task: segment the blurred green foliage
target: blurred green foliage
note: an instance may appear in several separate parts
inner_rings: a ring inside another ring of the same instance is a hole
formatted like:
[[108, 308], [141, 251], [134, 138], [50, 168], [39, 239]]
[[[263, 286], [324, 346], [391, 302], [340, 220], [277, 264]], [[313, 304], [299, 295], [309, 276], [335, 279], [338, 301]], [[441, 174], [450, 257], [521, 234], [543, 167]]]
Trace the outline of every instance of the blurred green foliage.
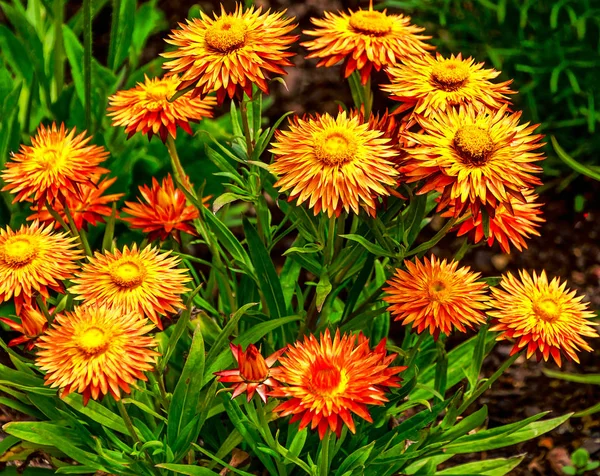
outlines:
[[[600, 2], [588, 0], [386, 0], [378, 5], [411, 15], [414, 23], [425, 27], [440, 52], [444, 55], [461, 52], [503, 72], [499, 80], [514, 79], [513, 89], [520, 91], [515, 100], [516, 109], [523, 110], [524, 120], [541, 123], [540, 131], [548, 136], [555, 136], [558, 143], [577, 162], [585, 164], [592, 170], [599, 171], [597, 153], [600, 147], [600, 136], [596, 133], [600, 123], [600, 89], [598, 82], [600, 75]], [[553, 176], [565, 175], [569, 171], [547, 140], [546, 152], [549, 158], [544, 164], [546, 174]]]

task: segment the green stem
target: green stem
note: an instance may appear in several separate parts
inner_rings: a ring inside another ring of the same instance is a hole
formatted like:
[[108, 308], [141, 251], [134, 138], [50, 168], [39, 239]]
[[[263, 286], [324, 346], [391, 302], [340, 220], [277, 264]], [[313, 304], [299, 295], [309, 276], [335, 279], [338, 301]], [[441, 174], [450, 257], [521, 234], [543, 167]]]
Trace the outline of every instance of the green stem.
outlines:
[[163, 407], [166, 412], [169, 408], [169, 402], [167, 396], [166, 388], [164, 382], [162, 374], [156, 367], [153, 372], [155, 378], [156, 378], [158, 385], [161, 397]]
[[334, 261], [335, 245], [336, 219], [335, 215], [328, 219], [328, 231], [327, 235], [325, 239], [326, 240], [325, 244], [326, 244], [324, 255], [324, 263], [326, 267]]
[[247, 151], [248, 160], [252, 160], [253, 156], [253, 141], [250, 129], [247, 110], [247, 101], [242, 99], [240, 106], [240, 110], [243, 128], [246, 141]]
[[54, 73], [55, 95], [54, 100], [57, 100], [62, 92], [64, 84], [64, 43], [63, 39], [62, 26], [64, 22], [64, 10], [65, 2], [62, 0], [54, 0], [54, 7], [53, 11], [54, 17], [54, 33], [55, 37], [54, 52]]
[[331, 435], [330, 429], [327, 429], [325, 434], [321, 442], [321, 458], [319, 476], [329, 476], [329, 443]]
[[[118, 410], [133, 441], [135, 451], [137, 445], [141, 446], [142, 443], [137, 433], [130, 417], [121, 399], [116, 401]], [[147, 461], [150, 465], [154, 474], [161, 474], [154, 468], [154, 463], [147, 450], [144, 451]]]
[[424, 340], [430, 335], [423, 331], [420, 335], [419, 333], [417, 340], [412, 348], [411, 348], [405, 363], [403, 364], [411, 369], [419, 349]]
[[176, 147], [175, 142], [172, 136], [169, 133], [167, 137], [166, 145], [171, 161], [174, 174], [177, 181], [195, 198], [196, 198], [196, 195], [190, 184], [179, 158]]
[[68, 220], [68, 225], [70, 226], [70, 230], [73, 235], [78, 237], [83, 249], [87, 256], [92, 256], [92, 252], [84, 230], [78, 230], [75, 224], [71, 213], [69, 208], [65, 202], [64, 206], [64, 210]]
[[85, 97], [85, 123], [88, 133], [92, 133], [92, 118], [91, 95], [91, 89], [92, 74], [91, 70], [92, 58], [92, 17], [91, 4], [92, 0], [83, 0], [83, 22], [84, 44], [84, 75]]
[[49, 312], [48, 308], [46, 304], [42, 298], [41, 294], [37, 294], [35, 298], [39, 308], [43, 314], [46, 318], [49, 324], [52, 323], [53, 319]]
[[[278, 452], [278, 446], [272, 434], [269, 425], [269, 421], [262, 401], [259, 396], [255, 396], [254, 400], [256, 403], [256, 408], [259, 421], [263, 434], [263, 436], [268, 446], [274, 451]], [[275, 462], [280, 476], [286, 476], [287, 472], [286, 467], [279, 461], [275, 458]]]
[[371, 85], [371, 76], [369, 76], [366, 84], [363, 85], [365, 102], [364, 103], [364, 118], [365, 122], [368, 122], [371, 115], [372, 106], [373, 102], [373, 95]]
[[518, 352], [505, 361], [501, 366], [489, 379], [485, 380], [469, 398], [465, 400], [461, 406], [458, 411], [458, 415], [462, 414], [462, 413], [486, 391], [490, 388], [493, 383], [503, 374], [510, 365], [516, 361], [520, 354], [520, 352]]

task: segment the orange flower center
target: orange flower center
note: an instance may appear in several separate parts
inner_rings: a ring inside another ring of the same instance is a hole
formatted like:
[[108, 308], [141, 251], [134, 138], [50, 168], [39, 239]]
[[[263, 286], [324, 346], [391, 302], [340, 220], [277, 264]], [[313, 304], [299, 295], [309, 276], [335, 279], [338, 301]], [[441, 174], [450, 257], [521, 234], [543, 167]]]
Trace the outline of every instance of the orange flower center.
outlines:
[[21, 267], [30, 263], [37, 255], [38, 251], [34, 243], [30, 238], [22, 236], [8, 238], [4, 245], [0, 250], [0, 259], [10, 266], [13, 267]]
[[429, 296], [431, 300], [442, 303], [445, 301], [448, 295], [448, 289], [445, 283], [440, 279], [436, 279], [430, 283], [429, 288]]
[[109, 341], [109, 336], [102, 330], [97, 327], [90, 327], [80, 334], [77, 340], [77, 347], [87, 354], [96, 354], [102, 352], [108, 347]]
[[141, 263], [137, 263], [127, 260], [129, 261], [118, 261], [110, 270], [110, 274], [114, 283], [123, 288], [132, 288], [140, 285], [143, 281], [147, 273], [145, 268]]
[[222, 53], [228, 53], [238, 49], [244, 45], [246, 38], [246, 34], [247, 28], [244, 21], [238, 18], [230, 17], [220, 19], [213, 24], [206, 30], [205, 37], [206, 43], [212, 48]]
[[360, 10], [351, 14], [349, 23], [351, 27], [360, 32], [372, 35], [384, 35], [390, 32], [393, 26], [393, 20], [382, 12], [369, 10], [368, 11]]
[[328, 165], [341, 165], [353, 159], [357, 150], [357, 146], [355, 138], [346, 131], [341, 130], [337, 131], [325, 131], [315, 136], [315, 154], [318, 160]]
[[542, 320], [548, 322], [552, 322], [556, 320], [560, 315], [561, 311], [560, 306], [556, 301], [550, 298], [543, 298], [534, 303], [533, 307], [533, 311], [538, 320]]
[[450, 60], [446, 61], [438, 62], [432, 67], [431, 78], [436, 87], [448, 92], [455, 91], [461, 88], [469, 80], [470, 73], [468, 65], [461, 61], [455, 60]]
[[67, 160], [70, 149], [63, 144], [41, 147], [35, 148], [32, 158], [32, 161], [36, 163], [39, 169], [47, 171], [60, 170]]
[[494, 148], [494, 143], [488, 131], [480, 127], [473, 125], [467, 125], [460, 128], [456, 133], [454, 139], [454, 145], [459, 155], [468, 163], [472, 165], [479, 166], [485, 164]]
[[311, 380], [311, 388], [313, 392], [321, 396], [332, 397], [341, 394], [345, 391], [348, 382], [348, 378], [344, 371], [342, 373], [339, 369], [328, 363], [322, 361], [314, 364], [311, 370], [312, 379]]
[[146, 101], [145, 108], [151, 110], [158, 110], [165, 109], [165, 105], [170, 97], [171, 97], [175, 94], [176, 84], [160, 82], [155, 84], [151, 84], [145, 91], [145, 97]]
[[255, 346], [251, 345], [247, 348], [246, 352], [240, 355], [240, 374], [243, 379], [248, 382], [253, 382], [255, 383], [262, 382], [268, 378], [269, 374], [269, 369], [263, 357]]

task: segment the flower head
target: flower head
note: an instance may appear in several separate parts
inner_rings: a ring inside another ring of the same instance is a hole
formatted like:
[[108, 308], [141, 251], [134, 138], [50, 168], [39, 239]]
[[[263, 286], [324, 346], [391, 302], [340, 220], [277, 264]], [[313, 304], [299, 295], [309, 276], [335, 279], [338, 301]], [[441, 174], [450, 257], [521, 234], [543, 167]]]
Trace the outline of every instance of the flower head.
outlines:
[[[192, 205], [187, 205], [184, 193], [175, 188], [172, 177], [169, 173], [163, 180], [161, 185], [154, 177], [152, 181], [152, 188], [145, 185], [138, 187], [142, 197], [138, 199], [139, 203], [131, 202], [125, 202], [124, 212], [131, 216], [121, 218], [129, 223], [132, 228], [142, 229], [144, 233], [148, 233], [149, 242], [158, 239], [164, 242], [170, 234], [179, 242], [179, 231], [194, 235], [198, 235], [191, 221], [199, 217], [199, 211]], [[204, 197], [203, 202], [207, 201], [210, 197]]]
[[120, 307], [126, 312], [136, 312], [149, 318], [158, 328], [163, 329], [159, 315], [165, 315], [184, 308], [181, 295], [187, 291], [185, 285], [190, 279], [185, 270], [177, 267], [180, 261], [174, 257], [169, 257], [170, 252], [160, 253], [158, 249], [149, 245], [140, 251], [135, 244], [130, 250], [126, 245], [122, 251], [116, 249], [114, 253], [107, 251], [103, 253], [96, 252], [94, 257], [89, 257], [89, 263], [83, 264], [82, 269], [72, 281], [74, 284], [68, 289], [79, 300]]
[[39, 348], [36, 363], [45, 373], [46, 385], [61, 388], [61, 398], [73, 392], [82, 393], [85, 405], [90, 398], [97, 399], [109, 393], [118, 401], [122, 391], [130, 394], [130, 385], [139, 380], [148, 380], [143, 372], [152, 370], [158, 352], [152, 349], [158, 346], [154, 338], [146, 335], [153, 327], [146, 319], [141, 319], [137, 313], [124, 311], [123, 309], [103, 306], [78, 306], [73, 311], [57, 315], [51, 328], [39, 338], [37, 344]]
[[70, 195], [78, 195], [81, 185], [88, 182], [93, 175], [109, 172], [97, 166], [107, 158], [108, 152], [101, 147], [88, 144], [91, 138], [85, 136], [85, 132], [75, 136], [75, 129], [66, 130], [63, 123], [59, 129], [54, 122], [51, 127], [40, 126], [35, 137], [33, 137], [31, 146], [22, 145], [19, 153], [13, 154], [12, 161], [6, 163], [6, 168], [0, 175], [6, 184], [1, 190], [16, 194], [14, 202], [24, 201], [30, 199], [42, 204], [47, 200], [51, 202], [57, 199], [62, 199]]
[[375, 11], [371, 9], [336, 13], [325, 12], [325, 18], [312, 18], [311, 21], [318, 29], [304, 31], [305, 34], [315, 37], [315, 39], [301, 44], [311, 52], [306, 58], [319, 58], [318, 66], [332, 66], [344, 60], [344, 76], [348, 77], [356, 70], [360, 74], [362, 83], [366, 84], [372, 69], [380, 70], [384, 67], [393, 65], [415, 55], [419, 56], [435, 48], [422, 41], [431, 38], [419, 34], [425, 29], [411, 24], [409, 16], [389, 14], [385, 11]]
[[238, 3], [234, 13], [226, 13], [222, 6], [220, 15], [215, 14], [214, 19], [203, 13], [199, 19], [188, 20], [186, 24], [180, 24], [180, 30], [173, 30], [167, 42], [176, 46], [176, 50], [161, 54], [170, 60], [163, 66], [181, 77], [180, 90], [196, 85], [192, 95], [203, 97], [211, 92], [216, 92], [218, 104], [222, 103], [226, 95], [241, 98], [244, 92], [251, 98], [253, 83], [264, 93], [268, 93], [268, 78], [271, 73], [286, 74], [282, 67], [293, 65], [288, 58], [295, 54], [285, 50], [299, 37], [289, 34], [296, 26], [291, 19], [283, 18], [285, 12], [273, 13], [268, 11], [263, 14], [260, 8], [251, 7], [244, 11]]
[[379, 196], [390, 195], [386, 187], [395, 185], [398, 173], [391, 162], [397, 153], [390, 141], [383, 137], [383, 131], [371, 129], [369, 124], [364, 124], [357, 114], [349, 117], [345, 112], [340, 112], [336, 118], [327, 114], [304, 118], [292, 118], [289, 131], [277, 131], [271, 151], [276, 158], [269, 168], [274, 173], [279, 175], [279, 180], [274, 184], [283, 192], [291, 189], [290, 200], [297, 200], [298, 205], [308, 200], [309, 207], [314, 209], [315, 216], [322, 210], [330, 216], [340, 214], [343, 209], [347, 212], [351, 209], [358, 214], [360, 206], [373, 217]]
[[469, 267], [458, 268], [458, 262], [454, 261], [449, 263], [445, 260], [440, 261], [433, 255], [429, 261], [426, 257], [423, 261], [416, 259], [414, 263], [406, 259], [404, 263], [406, 270], [398, 269], [393, 277], [387, 281], [388, 287], [383, 290], [388, 294], [383, 299], [389, 304], [388, 311], [405, 325], [409, 324], [420, 333], [426, 329], [437, 339], [440, 333], [448, 335], [453, 327], [463, 332], [477, 324], [485, 323], [486, 318], [483, 311], [487, 308], [487, 284], [478, 280], [480, 274], [471, 272]]
[[216, 104], [215, 98], [211, 96], [200, 98], [192, 98], [191, 93], [184, 94], [172, 102], [169, 101], [176, 93], [181, 80], [177, 75], [167, 75], [161, 78], [148, 78], [146, 75], [144, 83], [139, 83], [132, 89], [119, 91], [109, 98], [109, 114], [113, 119], [113, 126], [123, 126], [130, 139], [137, 131], [151, 139], [156, 133], [165, 143], [169, 134], [175, 139], [178, 126], [188, 133], [193, 134], [188, 122], [198, 122], [205, 117], [213, 117], [212, 109]]
[[319, 436], [323, 438], [328, 428], [339, 436], [345, 423], [353, 434], [355, 430], [352, 412], [367, 421], [373, 422], [366, 405], [383, 405], [386, 401], [385, 392], [390, 386], [399, 387], [399, 379], [392, 377], [405, 368], [389, 366], [397, 355], [383, 355], [380, 350], [372, 351], [369, 347], [369, 340], [363, 339], [357, 343], [357, 336], [350, 334], [340, 335], [338, 329], [333, 340], [328, 329], [318, 340], [312, 335], [305, 337], [303, 342], [298, 342], [288, 347], [285, 356], [279, 358], [280, 364], [276, 378], [281, 383], [287, 385], [274, 388], [269, 395], [280, 398], [289, 398], [272, 410], [282, 416], [293, 415], [292, 422], [300, 420], [300, 430], [310, 424], [312, 429], [318, 428]]
[[26, 343], [25, 348], [27, 351], [32, 349], [38, 336], [44, 332], [48, 325], [47, 318], [37, 309], [29, 305], [23, 305], [18, 316], [20, 322], [17, 322], [12, 319], [6, 318], [0, 318], [0, 320], [7, 325], [14, 331], [21, 333], [21, 336], [11, 340], [7, 345], [14, 346]]
[[525, 202], [521, 190], [541, 184], [540, 180], [532, 174], [541, 172], [541, 168], [533, 163], [543, 159], [543, 153], [533, 152], [542, 146], [540, 134], [532, 134], [538, 125], [519, 124], [520, 112], [508, 114], [506, 105], [496, 111], [479, 111], [473, 106], [453, 108], [428, 118], [416, 117], [423, 130], [424, 134], [412, 133], [406, 135], [418, 145], [407, 149], [408, 155], [401, 170], [410, 182], [421, 180], [425, 182], [419, 194], [434, 190], [442, 192], [439, 209], [446, 208], [452, 200], [456, 217], [460, 216], [467, 207], [471, 208], [473, 215], [477, 215], [482, 205], [490, 216], [494, 216], [495, 209], [501, 204], [510, 207], [510, 196]]
[[[109, 204], [118, 200], [123, 196], [123, 193], [103, 195], [106, 191], [116, 180], [116, 178], [105, 178], [101, 180], [99, 176], [95, 176], [85, 183], [79, 186], [80, 192], [78, 195], [67, 195], [64, 201], [67, 207], [77, 229], [87, 228], [87, 225], [95, 226], [99, 223], [104, 223], [104, 217], [112, 215], [112, 208]], [[61, 227], [59, 222], [55, 220], [45, 204], [44, 205], [32, 206], [31, 210], [35, 212], [27, 218], [28, 221], [37, 220], [45, 224], [53, 224], [57, 230]], [[63, 204], [60, 200], [55, 200], [51, 205], [52, 209], [57, 212], [64, 222], [68, 224], [69, 220]]]
[[247, 400], [250, 401], [256, 392], [266, 404], [267, 398], [267, 392], [279, 384], [273, 377], [276, 373], [277, 369], [270, 369], [285, 350], [281, 349], [265, 359], [257, 348], [251, 343], [244, 352], [241, 345], [230, 344], [231, 351], [238, 365], [237, 369], [221, 371], [214, 374], [218, 376], [218, 381], [224, 382], [234, 383], [232, 398], [235, 398], [245, 392], [247, 393]]
[[382, 86], [382, 90], [390, 93], [392, 98], [406, 104], [400, 109], [406, 109], [414, 106], [414, 112], [426, 116], [436, 112], [443, 112], [449, 107], [469, 104], [473, 104], [479, 108], [498, 109], [505, 103], [510, 103], [507, 95], [516, 93], [508, 88], [512, 81], [493, 84], [490, 80], [495, 78], [501, 73], [492, 69], [483, 69], [483, 63], [476, 63], [472, 57], [463, 59], [461, 54], [447, 58], [437, 53], [435, 57], [431, 55], [413, 56], [403, 64], [391, 67], [387, 71], [392, 84]]
[[519, 272], [520, 280], [510, 273], [503, 276], [500, 287], [492, 288], [492, 298], [489, 303], [493, 309], [488, 314], [495, 318], [493, 327], [489, 330], [501, 332], [496, 340], [514, 339], [516, 342], [512, 350], [511, 355], [526, 347], [528, 359], [535, 353], [538, 361], [543, 357], [546, 362], [550, 356], [561, 366], [561, 353], [578, 363], [577, 350], [592, 351], [591, 347], [584, 341], [582, 337], [598, 337], [597, 333], [591, 326], [589, 321], [595, 314], [589, 310], [587, 304], [582, 302], [583, 296], [576, 297], [576, 292], [566, 288], [566, 282], [561, 283], [557, 277], [549, 282], [544, 270], [539, 275], [534, 272], [531, 277], [525, 270]]
[[[510, 253], [511, 244], [520, 251], [527, 248], [526, 240], [532, 235], [540, 236], [537, 229], [544, 220], [540, 208], [542, 204], [538, 202], [538, 196], [533, 190], [529, 189], [522, 192], [525, 202], [509, 197], [510, 209], [503, 204], [499, 204], [495, 210], [494, 216], [489, 218], [489, 236], [487, 240], [488, 246], [492, 246], [496, 240], [505, 253]], [[479, 243], [485, 237], [484, 232], [483, 217], [481, 212], [474, 217], [468, 212], [469, 216], [459, 225], [457, 235], [461, 236], [467, 234], [470, 240], [475, 243]], [[452, 204], [442, 216], [454, 216], [454, 208]]]
[[43, 227], [37, 221], [28, 226], [22, 225], [20, 230], [14, 231], [9, 227], [0, 230], [0, 302], [8, 301], [13, 296], [17, 314], [20, 313], [22, 304], [31, 304], [37, 292], [41, 295], [43, 299], [47, 299], [49, 288], [61, 293], [63, 289], [62, 281], [71, 278], [78, 267], [77, 260], [83, 257], [83, 253], [77, 249], [76, 239], [69, 237], [63, 233], [53, 233], [51, 225]]

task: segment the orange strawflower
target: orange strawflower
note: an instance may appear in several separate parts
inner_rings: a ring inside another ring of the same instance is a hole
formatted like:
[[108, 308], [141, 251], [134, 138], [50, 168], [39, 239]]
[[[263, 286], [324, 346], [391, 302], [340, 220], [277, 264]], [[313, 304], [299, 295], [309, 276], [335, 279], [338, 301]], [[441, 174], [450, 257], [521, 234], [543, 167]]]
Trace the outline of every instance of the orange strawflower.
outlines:
[[532, 134], [538, 125], [519, 124], [521, 113], [507, 113], [507, 105], [496, 111], [479, 111], [473, 106], [454, 108], [427, 118], [417, 116], [418, 123], [424, 129], [424, 133], [407, 133], [407, 137], [418, 145], [405, 149], [408, 154], [401, 169], [409, 182], [424, 181], [420, 194], [435, 190], [443, 192], [438, 209], [445, 209], [452, 201], [457, 218], [470, 206], [473, 215], [477, 215], [482, 205], [490, 216], [494, 216], [495, 209], [501, 204], [510, 207], [510, 196], [525, 202], [521, 190], [541, 184], [540, 180], [532, 174], [541, 172], [541, 168], [533, 163], [544, 159], [543, 153], [533, 152], [543, 146], [541, 134]]
[[45, 380], [46, 385], [60, 388], [62, 398], [73, 392], [82, 393], [85, 406], [91, 397], [96, 400], [110, 393], [118, 401], [121, 397], [121, 392], [130, 393], [130, 385], [139, 380], [147, 381], [144, 372], [153, 370], [156, 356], [161, 355], [154, 350], [158, 345], [154, 337], [144, 335], [154, 328], [147, 319], [141, 319], [137, 313], [104, 306], [77, 306], [73, 311], [57, 315], [51, 327], [37, 340], [38, 351], [36, 363], [46, 373]]
[[[87, 229], [88, 224], [95, 226], [99, 223], [105, 223], [104, 217], [109, 217], [112, 213], [112, 207], [107, 205], [120, 199], [124, 194], [115, 194], [103, 195], [106, 191], [116, 180], [116, 178], [105, 178], [100, 181], [100, 176], [94, 176], [90, 181], [80, 185], [80, 195], [68, 195], [64, 200], [72, 217], [77, 230]], [[28, 221], [37, 220], [45, 224], [53, 224], [57, 230], [61, 227], [60, 223], [55, 220], [45, 205], [33, 206], [31, 208], [35, 213], [26, 218]], [[52, 209], [57, 212], [67, 225], [69, 221], [62, 202], [55, 200], [51, 205]]]
[[274, 353], [266, 359], [262, 356], [259, 350], [252, 343], [247, 347], [246, 351], [242, 351], [242, 346], [230, 343], [230, 348], [235, 359], [238, 365], [237, 369], [221, 371], [214, 374], [218, 376], [218, 381], [226, 383], [232, 383], [236, 384], [230, 388], [233, 390], [232, 399], [246, 392], [248, 403], [256, 392], [265, 403], [267, 402], [267, 392], [279, 384], [272, 376], [276, 375], [277, 369], [271, 368], [285, 350], [284, 348]]
[[37, 293], [45, 300], [49, 295], [49, 289], [59, 292], [63, 292], [63, 281], [72, 277], [74, 272], [79, 268], [77, 260], [83, 257], [83, 253], [76, 248], [77, 244], [76, 238], [70, 237], [63, 233], [52, 233], [52, 225], [44, 227], [36, 221], [28, 226], [22, 225], [19, 230], [14, 231], [8, 226], [4, 229], [0, 229], [0, 302], [4, 302], [14, 297], [14, 302], [17, 314], [21, 313], [21, 305], [26, 304], [30, 306]]
[[179, 90], [195, 86], [192, 95], [203, 97], [212, 92], [216, 92], [218, 105], [222, 103], [226, 96], [242, 98], [244, 92], [251, 98], [253, 84], [268, 95], [268, 80], [271, 73], [286, 74], [282, 67], [293, 65], [288, 58], [295, 54], [286, 51], [299, 37], [294, 35], [288, 35], [296, 26], [291, 19], [283, 17], [285, 11], [271, 14], [270, 10], [261, 15], [261, 8], [251, 7], [244, 11], [240, 4], [236, 4], [235, 13], [227, 13], [221, 5], [221, 15], [214, 14], [214, 19], [203, 13], [199, 19], [187, 20], [187, 24], [179, 24], [181, 29], [173, 30], [167, 42], [178, 47], [161, 55], [171, 60], [164, 64], [165, 68], [181, 76]]
[[404, 368], [389, 366], [397, 354], [383, 356], [380, 350], [371, 351], [368, 339], [363, 339], [357, 344], [357, 336], [350, 334], [342, 335], [337, 329], [333, 342], [330, 333], [327, 329], [320, 337], [320, 342], [312, 335], [305, 337], [303, 342], [299, 341], [287, 348], [285, 356], [279, 358], [280, 364], [276, 378], [281, 383], [287, 385], [274, 388], [269, 394], [270, 396], [289, 399], [276, 407], [273, 411], [281, 416], [293, 415], [291, 422], [300, 421], [299, 430], [303, 429], [310, 423], [312, 429], [318, 428], [319, 436], [323, 438], [328, 428], [339, 436], [345, 423], [353, 434], [355, 430], [352, 412], [369, 422], [373, 422], [366, 405], [382, 405], [389, 400], [384, 396], [388, 387], [399, 387], [399, 378], [394, 376]]
[[130, 139], [137, 131], [151, 139], [156, 133], [165, 143], [169, 134], [175, 139], [178, 126], [188, 133], [192, 134], [189, 122], [199, 122], [202, 118], [214, 116], [212, 109], [216, 104], [216, 99], [210, 95], [204, 98], [192, 98], [190, 93], [184, 94], [172, 102], [168, 102], [176, 93], [181, 80], [177, 75], [167, 75], [161, 78], [151, 78], [145, 77], [145, 83], [139, 83], [132, 89], [119, 91], [115, 94], [109, 97], [109, 116], [113, 118], [113, 126], [125, 126], [125, 131]]
[[[164, 241], [171, 235], [176, 241], [180, 242], [180, 231], [196, 236], [198, 235], [192, 222], [199, 217], [199, 211], [192, 205], [187, 205], [184, 193], [175, 187], [171, 175], [169, 174], [163, 179], [161, 184], [153, 177], [152, 182], [152, 188], [145, 185], [138, 187], [142, 197], [138, 199], [139, 203], [125, 201], [123, 212], [132, 216], [121, 218], [130, 224], [131, 228], [142, 229], [143, 233], [148, 233], [148, 241], [157, 239]], [[207, 204], [210, 197], [203, 197], [203, 203]]]
[[414, 112], [426, 116], [436, 112], [443, 112], [451, 106], [472, 104], [479, 108], [497, 109], [510, 102], [507, 95], [516, 93], [508, 88], [512, 81], [493, 83], [489, 80], [496, 78], [501, 72], [491, 69], [483, 69], [484, 63], [476, 63], [472, 57], [463, 59], [461, 54], [446, 59], [438, 52], [435, 57], [431, 55], [413, 56], [404, 64], [388, 68], [387, 72], [391, 80], [391, 84], [380, 86], [383, 91], [390, 93], [391, 98], [404, 103], [396, 112], [398, 112], [414, 107]]
[[[487, 240], [488, 247], [493, 245], [496, 240], [503, 251], [509, 254], [511, 244], [520, 251], [527, 248], [526, 240], [532, 235], [539, 236], [537, 229], [544, 220], [540, 208], [542, 204], [538, 202], [538, 196], [532, 189], [522, 191], [525, 202], [513, 198], [509, 199], [511, 205], [509, 210], [504, 204], [499, 204], [495, 210], [495, 215], [489, 218], [489, 236]], [[474, 217], [468, 211], [469, 217], [459, 225], [457, 235], [462, 236], [466, 234], [472, 242], [477, 243], [484, 239], [483, 217], [481, 212]], [[448, 210], [441, 216], [454, 216], [454, 208], [451, 204]]]
[[159, 316], [173, 313], [185, 307], [180, 296], [189, 290], [184, 284], [191, 280], [186, 270], [177, 267], [180, 262], [179, 258], [169, 256], [170, 251], [161, 253], [159, 249], [150, 245], [139, 252], [135, 243], [130, 250], [126, 245], [122, 251], [116, 249], [114, 253], [107, 251], [103, 253], [96, 252], [94, 257], [88, 257], [89, 263], [83, 264], [82, 269], [72, 281], [74, 285], [69, 288], [69, 292], [76, 295], [75, 299], [99, 304], [122, 307], [125, 312], [137, 312], [149, 318], [161, 330], [163, 326]]
[[510, 273], [504, 275], [498, 288], [492, 288], [492, 297], [490, 304], [493, 310], [488, 314], [495, 318], [491, 331], [500, 331], [497, 340], [514, 339], [516, 342], [510, 355], [526, 348], [526, 355], [529, 359], [535, 352], [538, 362], [542, 357], [546, 362], [551, 355], [555, 362], [561, 367], [561, 354], [579, 363], [577, 352], [581, 350], [592, 351], [591, 347], [584, 341], [583, 337], [599, 337], [588, 320], [596, 316], [590, 311], [587, 304], [582, 302], [583, 296], [576, 297], [576, 292], [566, 288], [566, 282], [560, 283], [559, 278], [548, 281], [545, 271], [531, 276], [525, 271], [520, 271], [518, 279]]
[[23, 305], [18, 316], [21, 322], [17, 322], [9, 318], [0, 318], [0, 320], [7, 325], [14, 331], [21, 333], [21, 336], [11, 340], [8, 344], [10, 346], [16, 346], [25, 343], [25, 349], [30, 350], [34, 347], [35, 341], [39, 335], [45, 331], [48, 325], [45, 315], [35, 308], [29, 305]]
[[471, 272], [469, 267], [458, 268], [458, 262], [454, 261], [449, 263], [445, 260], [441, 261], [433, 255], [429, 261], [426, 257], [423, 261], [416, 259], [414, 263], [408, 260], [404, 261], [405, 270], [397, 269], [394, 276], [387, 281], [388, 287], [383, 290], [388, 294], [382, 299], [389, 304], [388, 310], [396, 320], [402, 320], [403, 325], [412, 324], [412, 328], [421, 333], [427, 328], [436, 341], [440, 333], [449, 335], [453, 327], [463, 332], [477, 324], [483, 324], [486, 320], [484, 310], [488, 308], [486, 303], [488, 286], [483, 282], [478, 280], [480, 274]]
[[423, 41], [432, 37], [419, 34], [425, 29], [411, 24], [409, 16], [389, 14], [385, 11], [374, 11], [371, 6], [369, 10], [352, 11], [336, 14], [327, 11], [324, 18], [311, 18], [311, 21], [318, 29], [302, 31], [307, 35], [314, 36], [314, 40], [302, 43], [311, 53], [306, 58], [321, 58], [316, 65], [330, 67], [344, 60], [344, 76], [348, 77], [356, 70], [360, 74], [362, 83], [366, 84], [372, 69], [380, 70], [384, 67], [390, 66], [414, 56], [419, 56], [435, 48]]
[[108, 152], [101, 147], [93, 145], [87, 145], [92, 137], [85, 137], [85, 132], [75, 136], [75, 129], [67, 130], [62, 123], [59, 129], [54, 122], [51, 127], [40, 126], [35, 137], [33, 137], [31, 146], [22, 145], [19, 153], [12, 154], [12, 162], [7, 162], [5, 170], [0, 174], [6, 185], [1, 189], [16, 195], [13, 202], [18, 202], [32, 199], [42, 205], [47, 200], [51, 202], [63, 199], [69, 195], [78, 195], [81, 184], [88, 182], [93, 175], [109, 172], [97, 166], [108, 157]]
[[298, 205], [308, 200], [308, 206], [313, 209], [316, 216], [321, 210], [331, 216], [339, 216], [342, 210], [359, 214], [360, 206], [371, 216], [375, 215], [379, 197], [390, 195], [387, 186], [395, 186], [397, 173], [392, 161], [398, 153], [388, 139], [384, 138], [382, 131], [372, 129], [355, 114], [348, 116], [346, 112], [340, 112], [335, 118], [327, 114], [291, 119], [289, 131], [277, 131], [271, 151], [275, 157], [269, 169], [280, 177], [274, 185], [282, 192], [290, 190], [290, 201], [297, 200]]

